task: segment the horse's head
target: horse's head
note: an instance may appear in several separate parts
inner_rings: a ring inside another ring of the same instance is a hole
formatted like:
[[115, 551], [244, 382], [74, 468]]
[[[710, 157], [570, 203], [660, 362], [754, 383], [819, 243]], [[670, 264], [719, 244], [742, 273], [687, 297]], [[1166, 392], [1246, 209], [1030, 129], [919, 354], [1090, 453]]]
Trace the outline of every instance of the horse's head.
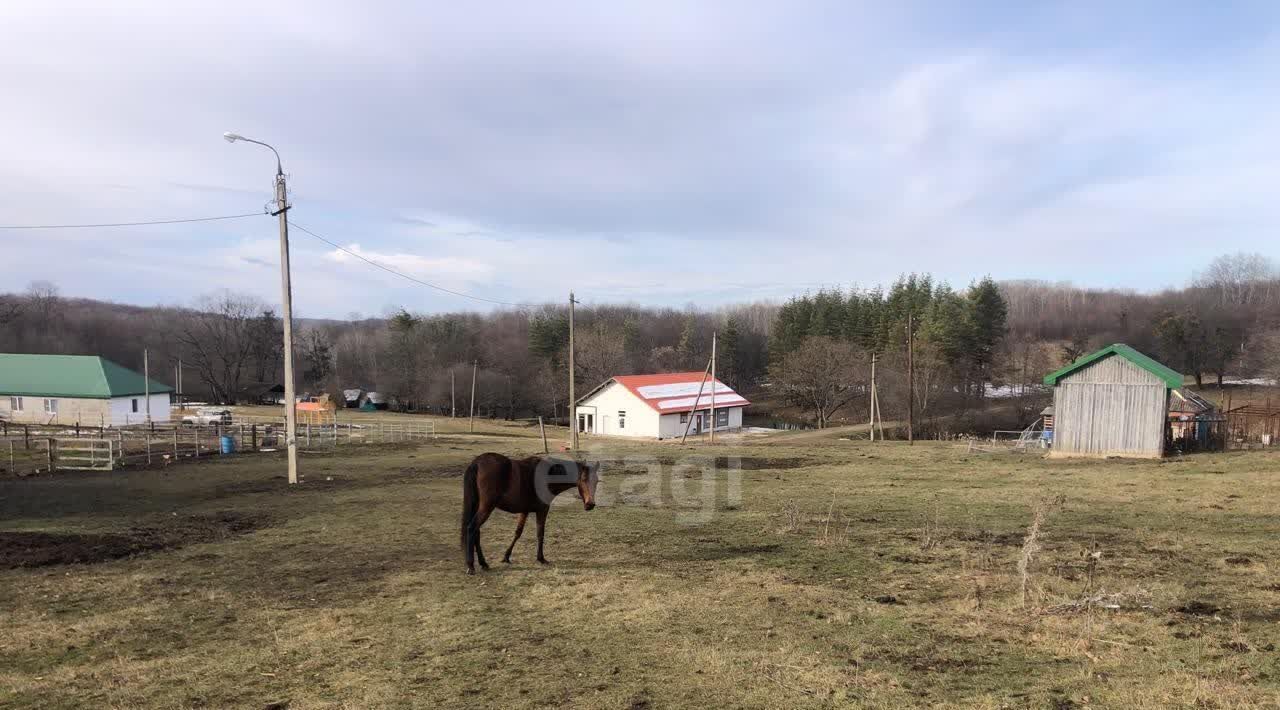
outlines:
[[598, 461], [593, 463], [581, 461], [578, 465], [578, 476], [576, 484], [578, 493], [583, 502], [585, 510], [590, 511], [595, 507], [595, 496], [599, 478], [600, 463]]

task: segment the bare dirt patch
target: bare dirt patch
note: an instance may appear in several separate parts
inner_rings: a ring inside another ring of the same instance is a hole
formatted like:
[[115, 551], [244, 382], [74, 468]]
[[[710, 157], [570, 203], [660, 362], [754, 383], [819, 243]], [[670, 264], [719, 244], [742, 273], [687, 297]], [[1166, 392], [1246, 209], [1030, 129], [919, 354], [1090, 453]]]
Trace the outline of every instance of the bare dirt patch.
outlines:
[[187, 545], [219, 541], [236, 535], [245, 534], [270, 524], [270, 520], [264, 516], [245, 515], [231, 512], [178, 517], [151, 525], [136, 526], [119, 533], [69, 533], [34, 531], [0, 531], [0, 569], [76, 564], [94, 564], [156, 551], [179, 548]]
[[782, 457], [778, 458], [758, 457], [736, 457], [720, 456], [713, 458], [694, 455], [686, 458], [680, 458], [669, 456], [659, 457], [659, 463], [670, 466], [679, 464], [704, 465], [713, 465], [718, 468], [737, 468], [743, 470], [787, 470], [816, 465], [815, 461], [809, 459], [797, 457]]

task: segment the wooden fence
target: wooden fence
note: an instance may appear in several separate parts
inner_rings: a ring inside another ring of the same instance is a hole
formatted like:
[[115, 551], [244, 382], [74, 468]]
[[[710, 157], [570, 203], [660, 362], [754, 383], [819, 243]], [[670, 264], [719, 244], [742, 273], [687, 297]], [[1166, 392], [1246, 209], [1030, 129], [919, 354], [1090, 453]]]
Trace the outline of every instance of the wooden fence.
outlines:
[[[129, 466], [166, 465], [182, 459], [276, 451], [286, 447], [286, 429], [283, 422], [264, 421], [221, 425], [187, 425], [171, 423], [122, 427], [95, 427], [5, 424], [0, 429], [0, 471], [12, 474], [24, 474], [62, 470], [109, 470]], [[434, 421], [416, 422], [331, 422], [325, 425], [305, 423], [297, 425], [295, 440], [301, 450], [322, 450], [350, 444], [374, 444], [435, 439], [437, 435]]]

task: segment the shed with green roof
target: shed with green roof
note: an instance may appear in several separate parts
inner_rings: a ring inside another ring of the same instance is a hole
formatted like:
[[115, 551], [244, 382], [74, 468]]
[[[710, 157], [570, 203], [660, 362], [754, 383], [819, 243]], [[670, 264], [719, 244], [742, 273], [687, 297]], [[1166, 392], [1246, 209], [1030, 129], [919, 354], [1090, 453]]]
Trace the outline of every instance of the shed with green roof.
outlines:
[[154, 380], [147, 381], [142, 374], [100, 356], [0, 353], [0, 419], [14, 422], [52, 424], [120, 425], [146, 422], [149, 408], [152, 422], [169, 421], [171, 387]]
[[1115, 344], [1083, 357], [1044, 377], [1044, 383], [1054, 388], [1054, 415], [1053, 454], [1059, 456], [1114, 456], [1156, 458], [1164, 454], [1167, 435], [1170, 391], [1182, 386], [1184, 376], [1127, 345]]

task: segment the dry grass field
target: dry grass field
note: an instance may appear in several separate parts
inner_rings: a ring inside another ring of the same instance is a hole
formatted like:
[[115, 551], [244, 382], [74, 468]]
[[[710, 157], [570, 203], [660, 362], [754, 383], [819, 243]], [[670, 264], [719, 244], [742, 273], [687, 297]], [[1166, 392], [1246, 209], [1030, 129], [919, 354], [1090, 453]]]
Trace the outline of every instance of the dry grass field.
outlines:
[[[287, 488], [278, 456], [227, 457], [155, 470], [0, 480], [0, 707], [434, 708], [909, 707], [1059, 708], [1274, 707], [1280, 694], [1280, 543], [1280, 455], [1232, 452], [1159, 462], [1045, 460], [1028, 455], [968, 453], [955, 445], [848, 442], [833, 436], [779, 436], [698, 447], [593, 442], [594, 454], [608, 454], [597, 510], [587, 513], [568, 494], [550, 515], [546, 567], [534, 563], [532, 524], [509, 565], [464, 577], [459, 546], [460, 473], [472, 455], [487, 450], [529, 455], [541, 449], [535, 428], [493, 426], [480, 435], [445, 434], [433, 442], [346, 448], [303, 454], [304, 484]], [[498, 561], [514, 526], [512, 516], [498, 513], [483, 530], [488, 558]], [[714, 475], [699, 468], [723, 456]]]

